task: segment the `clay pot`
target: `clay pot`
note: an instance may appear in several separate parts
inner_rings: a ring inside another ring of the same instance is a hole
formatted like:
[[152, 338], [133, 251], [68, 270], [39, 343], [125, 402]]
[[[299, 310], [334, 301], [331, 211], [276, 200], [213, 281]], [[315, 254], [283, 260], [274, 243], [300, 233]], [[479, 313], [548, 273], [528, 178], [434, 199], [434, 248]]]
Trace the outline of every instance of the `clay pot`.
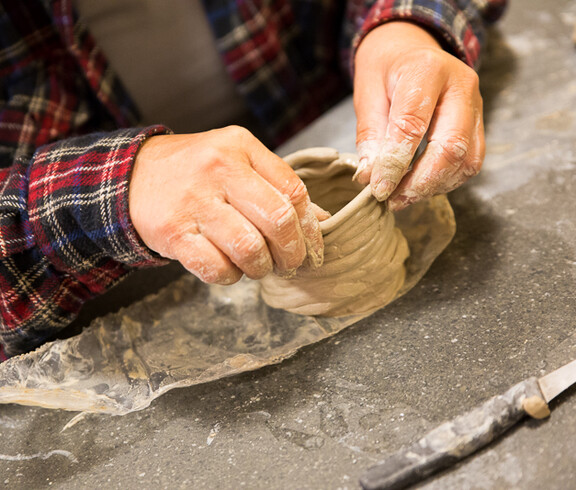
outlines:
[[313, 269], [306, 263], [298, 269], [293, 277], [284, 278], [271, 274], [261, 280], [263, 300], [270, 306], [305, 315], [340, 316], [369, 313], [392, 301], [404, 283], [406, 273], [404, 263], [409, 254], [408, 245], [402, 233], [395, 225], [394, 215], [388, 211], [385, 203], [378, 202], [371, 194], [370, 189], [351, 180], [356, 168], [357, 158], [354, 154], [341, 154], [331, 148], [310, 148], [292, 154], [284, 158], [295, 170], [305, 183], [312, 201], [333, 215], [321, 223], [325, 247], [324, 263], [319, 269]]

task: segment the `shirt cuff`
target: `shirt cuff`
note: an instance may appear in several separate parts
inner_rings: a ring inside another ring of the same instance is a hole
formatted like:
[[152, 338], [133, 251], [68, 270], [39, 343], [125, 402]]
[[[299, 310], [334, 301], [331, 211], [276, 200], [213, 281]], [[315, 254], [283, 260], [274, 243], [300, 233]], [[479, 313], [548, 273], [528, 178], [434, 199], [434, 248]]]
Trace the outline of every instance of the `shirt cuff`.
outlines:
[[417, 0], [410, 2], [398, 4], [384, 0], [380, 0], [373, 5], [364, 21], [362, 27], [353, 42], [353, 52], [355, 52], [363, 38], [373, 29], [387, 22], [398, 20], [408, 21], [419, 25], [434, 35], [447, 51], [451, 53], [473, 68], [477, 67], [485, 28], [480, 20], [476, 22], [468, 18], [463, 10], [459, 9], [455, 2], [443, 0]]
[[144, 128], [130, 128], [107, 133], [96, 133], [66, 140], [42, 147], [36, 153], [30, 169], [28, 203], [29, 220], [33, 230], [36, 246], [55, 268], [78, 278], [94, 292], [106, 289], [99, 266], [104, 262], [112, 261], [130, 267], [145, 267], [165, 264], [166, 260], [150, 250], [139, 237], [131, 221], [128, 206], [129, 183], [135, 157], [140, 147], [148, 137], [171, 132], [165, 127], [157, 125]]

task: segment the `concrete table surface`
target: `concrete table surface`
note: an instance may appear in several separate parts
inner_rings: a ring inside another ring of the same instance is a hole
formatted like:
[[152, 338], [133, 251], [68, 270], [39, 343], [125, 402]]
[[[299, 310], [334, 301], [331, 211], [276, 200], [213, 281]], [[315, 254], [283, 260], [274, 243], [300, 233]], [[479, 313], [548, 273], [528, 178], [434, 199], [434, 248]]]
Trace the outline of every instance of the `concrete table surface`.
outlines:
[[[400, 300], [331, 339], [306, 349], [279, 365], [205, 385], [169, 392], [143, 411], [120, 417], [90, 415], [69, 429], [61, 431], [74, 413], [9, 405], [0, 407], [0, 485], [9, 488], [211, 488], [354, 489], [363, 471], [442, 422], [465, 411], [527, 377], [548, 372], [576, 356], [576, 79], [576, 52], [572, 39], [576, 17], [576, 3], [565, 0], [550, 2], [526, 0], [511, 3], [509, 11], [492, 36], [481, 74], [486, 109], [487, 155], [483, 172], [451, 196], [458, 223], [456, 238], [417, 287]], [[420, 485], [427, 489], [495, 488], [552, 489], [576, 488], [573, 442], [576, 437], [576, 390], [571, 390], [552, 404], [552, 416], [546, 421], [526, 420], [500, 440], [464, 462]], [[347, 151], [354, 150], [354, 115], [349, 99], [283, 148], [282, 152], [323, 144]], [[122, 285], [113, 295], [88, 307], [83, 320], [101, 309], [115, 307], [114, 296], [132, 302], [132, 288]], [[172, 273], [160, 270], [153, 280], [136, 277], [150, 292], [164, 285]]]

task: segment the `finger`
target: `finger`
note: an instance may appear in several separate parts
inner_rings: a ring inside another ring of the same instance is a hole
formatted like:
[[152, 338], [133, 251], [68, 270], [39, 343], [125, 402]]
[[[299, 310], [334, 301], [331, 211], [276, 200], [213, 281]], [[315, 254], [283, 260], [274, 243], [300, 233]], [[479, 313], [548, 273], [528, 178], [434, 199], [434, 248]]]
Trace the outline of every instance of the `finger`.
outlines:
[[273, 264], [269, 248], [263, 236], [255, 226], [235, 208], [229, 204], [216, 199], [198, 223], [198, 227], [201, 233], [223, 253], [247, 276], [252, 279], [260, 279], [272, 271]]
[[404, 178], [389, 200], [391, 209], [398, 210], [424, 198], [453, 190], [479, 171], [484, 153], [484, 145], [481, 98], [460, 95], [448, 97], [439, 105], [428, 135], [429, 143], [409, 174]]
[[[293, 226], [291, 221], [283, 222], [277, 222], [277, 230], [271, 230], [272, 234], [281, 239], [279, 243], [280, 248], [272, 251], [282, 253], [295, 240], [294, 244], [299, 248], [301, 237], [304, 240], [305, 255], [307, 254], [313, 267], [318, 267], [323, 263], [324, 245], [320, 225], [306, 188], [304, 184], [291, 167], [279, 157], [268, 150], [262, 145], [252, 146], [249, 156], [253, 169], [275, 189], [288, 200], [295, 210], [298, 221], [298, 226]], [[295, 259], [295, 253], [287, 263], [277, 262], [285, 271], [299, 266], [302, 262]], [[286, 212], [277, 206], [276, 219], [288, 220]], [[299, 229], [303, 235], [301, 236], [295, 232]]]
[[306, 247], [303, 234], [295, 208], [287, 198], [250, 168], [246, 168], [246, 173], [234, 176], [234, 185], [227, 190], [226, 199], [235, 209], [254, 225], [265, 239], [273, 259], [279, 271], [285, 272], [293, 270], [300, 266], [306, 256]]
[[187, 232], [174, 239], [171, 245], [172, 254], [174, 259], [178, 260], [187, 270], [204, 282], [214, 284], [228, 285], [237, 282], [242, 276], [242, 271], [231, 262], [226, 255], [205, 237], [199, 234]]
[[332, 216], [330, 212], [322, 208], [314, 203], [311, 204], [314, 214], [319, 221], [323, 221], [331, 217]]
[[404, 78], [410, 82], [402, 84], [398, 83], [391, 102], [388, 124], [384, 142], [374, 163], [370, 179], [373, 195], [380, 201], [386, 200], [394, 190], [408, 170], [417, 149], [421, 141], [425, 136], [434, 113], [441, 89], [445, 82], [443, 75], [435, 72], [433, 76], [425, 80], [421, 72]]
[[358, 167], [353, 179], [365, 185], [369, 183], [372, 169], [378, 154], [379, 148], [384, 140], [388, 123], [388, 114], [390, 106], [384, 80], [379, 76], [375, 75], [372, 70], [357, 70], [355, 75], [354, 105], [357, 120], [356, 131], [356, 147], [359, 158]]

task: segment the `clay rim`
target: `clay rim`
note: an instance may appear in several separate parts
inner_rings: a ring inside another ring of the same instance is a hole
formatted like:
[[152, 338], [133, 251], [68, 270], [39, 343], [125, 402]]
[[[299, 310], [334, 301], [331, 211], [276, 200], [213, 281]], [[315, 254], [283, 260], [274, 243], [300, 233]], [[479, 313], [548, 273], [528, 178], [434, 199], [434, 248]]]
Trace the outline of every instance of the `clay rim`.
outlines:
[[323, 236], [331, 232], [347, 220], [352, 218], [357, 213], [359, 209], [371, 204], [372, 199], [378, 204], [384, 204], [377, 201], [372, 195], [370, 186], [366, 186], [360, 191], [358, 195], [349, 202], [336, 213], [326, 220], [320, 222], [320, 226]]

